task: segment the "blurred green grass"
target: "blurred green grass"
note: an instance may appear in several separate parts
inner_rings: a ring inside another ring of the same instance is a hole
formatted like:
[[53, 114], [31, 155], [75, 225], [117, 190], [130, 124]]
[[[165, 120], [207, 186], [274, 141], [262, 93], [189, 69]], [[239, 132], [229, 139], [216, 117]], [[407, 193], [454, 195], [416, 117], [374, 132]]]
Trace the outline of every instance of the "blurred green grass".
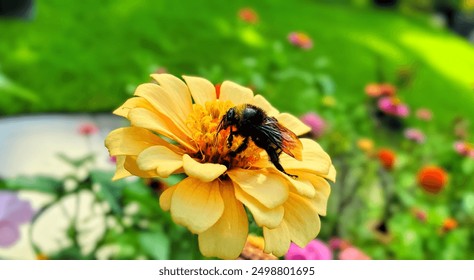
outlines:
[[[135, 86], [148, 80], [148, 74], [163, 66], [172, 74], [202, 75], [216, 83], [229, 79], [253, 86], [279, 108], [301, 114], [318, 106], [320, 93], [331, 94], [349, 110], [365, 98], [363, 90], [366, 83], [376, 81], [381, 70], [387, 81], [394, 82], [399, 68], [408, 66], [416, 69], [416, 77], [413, 83], [400, 93], [412, 108], [427, 107], [432, 109], [439, 124], [447, 126], [458, 114], [474, 120], [474, 95], [473, 90], [474, 48], [464, 40], [431, 24], [431, 18], [417, 15], [404, 15], [394, 11], [336, 5], [307, 0], [285, 1], [232, 2], [210, 1], [203, 3], [192, 1], [98, 1], [87, 0], [77, 3], [53, 0], [37, 2], [37, 17], [29, 22], [1, 19], [0, 24], [0, 73], [24, 92], [35, 93], [39, 99], [25, 98], [18, 94], [9, 94], [0, 101], [0, 115], [46, 112], [110, 111], [119, 105], [132, 93]], [[315, 47], [309, 51], [296, 50], [286, 41], [287, 33], [296, 30], [304, 31], [314, 39]], [[315, 84], [304, 82], [304, 75], [317, 75], [322, 66], [331, 80], [325, 90], [308, 90]], [[250, 5], [259, 15], [260, 21], [257, 26], [246, 25], [237, 18], [237, 10]], [[0, 86], [0, 92], [9, 92]], [[287, 102], [290, 95], [293, 102]]]

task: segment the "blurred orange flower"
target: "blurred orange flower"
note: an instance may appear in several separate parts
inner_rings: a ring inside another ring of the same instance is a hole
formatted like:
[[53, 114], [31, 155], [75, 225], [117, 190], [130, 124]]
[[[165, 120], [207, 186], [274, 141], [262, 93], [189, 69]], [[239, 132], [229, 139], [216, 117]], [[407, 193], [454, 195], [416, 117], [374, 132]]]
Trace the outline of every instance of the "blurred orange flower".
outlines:
[[395, 153], [390, 149], [386, 148], [381, 148], [378, 152], [378, 156], [379, 160], [383, 167], [387, 170], [392, 170], [395, 163], [396, 157]]
[[371, 139], [367, 138], [360, 138], [357, 142], [357, 147], [364, 152], [368, 154], [371, 154], [373, 151], [374, 147], [374, 143]]
[[394, 96], [396, 92], [396, 88], [392, 85], [387, 83], [380, 84], [374, 83], [370, 83], [365, 87], [365, 91], [368, 96], [373, 97], [390, 96]]
[[440, 192], [445, 186], [447, 182], [447, 174], [442, 168], [435, 166], [428, 166], [423, 168], [418, 172], [417, 179], [418, 185], [422, 187], [426, 191], [430, 193], [436, 194]]
[[279, 259], [275, 256], [264, 252], [265, 242], [263, 237], [257, 236], [251, 234], [249, 235], [248, 235], [246, 243], [243, 250], [238, 259], [243, 260], [276, 260]]
[[239, 10], [238, 15], [241, 20], [246, 22], [254, 24], [258, 22], [259, 18], [258, 19], [258, 14], [251, 8], [247, 7]]
[[453, 218], [448, 218], [444, 220], [442, 227], [443, 232], [447, 232], [452, 230], [458, 227], [458, 222]]

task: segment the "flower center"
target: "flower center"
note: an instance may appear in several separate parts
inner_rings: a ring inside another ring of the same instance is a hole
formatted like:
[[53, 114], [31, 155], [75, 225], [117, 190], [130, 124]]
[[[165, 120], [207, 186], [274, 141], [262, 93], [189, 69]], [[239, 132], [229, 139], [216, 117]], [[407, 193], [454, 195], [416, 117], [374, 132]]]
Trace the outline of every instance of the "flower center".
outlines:
[[231, 101], [224, 101], [216, 100], [214, 101], [206, 102], [204, 106], [199, 104], [193, 104], [193, 111], [188, 115], [186, 123], [191, 132], [193, 142], [199, 152], [190, 154], [192, 157], [199, 160], [203, 163], [217, 163], [225, 165], [229, 168], [233, 167], [250, 168], [252, 164], [259, 160], [262, 149], [257, 146], [250, 140], [248, 146], [243, 152], [231, 157], [230, 152], [236, 150], [243, 142], [244, 138], [238, 135], [234, 136], [231, 147], [227, 147], [227, 139], [230, 133], [230, 128], [221, 131], [217, 134], [217, 128], [222, 118], [233, 105]]

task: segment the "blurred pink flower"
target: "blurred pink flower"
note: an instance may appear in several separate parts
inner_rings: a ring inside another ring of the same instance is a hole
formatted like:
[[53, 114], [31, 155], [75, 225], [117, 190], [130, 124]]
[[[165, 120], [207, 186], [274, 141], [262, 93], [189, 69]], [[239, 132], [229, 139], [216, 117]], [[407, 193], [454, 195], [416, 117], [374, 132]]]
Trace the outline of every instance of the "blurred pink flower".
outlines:
[[84, 123], [80, 125], [78, 130], [81, 135], [89, 136], [90, 135], [97, 133], [99, 130], [97, 126], [95, 124], [91, 123]]
[[301, 118], [302, 121], [311, 128], [311, 133], [317, 138], [321, 137], [324, 133], [326, 129], [326, 123], [318, 114], [314, 113], [311, 112], [304, 115]]
[[0, 247], [8, 247], [13, 245], [20, 237], [19, 226], [24, 223], [29, 222], [33, 216], [33, 210], [29, 202], [21, 200], [17, 197], [16, 193], [5, 191], [0, 191]]
[[295, 46], [299, 47], [303, 49], [310, 49], [313, 47], [313, 43], [311, 38], [305, 33], [301, 32], [292, 32], [288, 35], [288, 39], [291, 44]]
[[432, 114], [431, 110], [430, 110], [426, 108], [421, 108], [416, 111], [416, 117], [421, 120], [428, 121], [430, 121], [432, 118]]
[[286, 260], [332, 260], [333, 258], [331, 249], [323, 242], [317, 239], [315, 239], [308, 243], [307, 247], [301, 248], [293, 243], [291, 243], [290, 247], [285, 257]]
[[427, 213], [421, 209], [415, 208], [411, 210], [416, 219], [420, 221], [421, 222], [426, 222], [427, 218]]
[[474, 158], [474, 145], [471, 144], [464, 141], [456, 141], [454, 144], [454, 148], [456, 152], [460, 155], [472, 158]]
[[246, 7], [239, 10], [238, 15], [241, 20], [248, 23], [254, 24], [258, 22], [259, 20], [258, 15], [252, 8]]
[[407, 128], [404, 132], [404, 136], [409, 140], [413, 141], [420, 144], [425, 142], [425, 137], [424, 133], [420, 130], [415, 128]]
[[340, 252], [339, 255], [339, 259], [342, 260], [368, 260], [372, 259], [359, 249], [354, 247], [348, 247]]
[[406, 117], [409, 115], [409, 111], [408, 106], [402, 103], [401, 103], [399, 99], [394, 97], [382, 97], [384, 98], [380, 98], [378, 102], [378, 106], [380, 110], [387, 114], [396, 116], [401, 117]]
[[336, 237], [334, 237], [329, 240], [329, 247], [333, 250], [342, 250], [351, 246], [349, 242], [343, 239]]

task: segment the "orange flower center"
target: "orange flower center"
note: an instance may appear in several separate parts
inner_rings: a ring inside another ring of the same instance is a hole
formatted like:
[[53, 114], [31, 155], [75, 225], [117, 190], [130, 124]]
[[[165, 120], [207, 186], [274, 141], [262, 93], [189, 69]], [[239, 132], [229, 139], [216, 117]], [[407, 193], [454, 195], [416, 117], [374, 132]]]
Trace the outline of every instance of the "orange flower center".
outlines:
[[228, 153], [237, 149], [242, 143], [244, 138], [240, 136], [234, 136], [231, 147], [227, 147], [227, 139], [231, 130], [222, 130], [218, 135], [217, 128], [222, 118], [233, 105], [231, 101], [224, 101], [216, 100], [214, 101], [206, 102], [204, 106], [199, 104], [193, 104], [193, 110], [188, 116], [186, 123], [187, 127], [191, 130], [192, 135], [192, 139], [199, 152], [190, 155], [201, 162], [212, 163], [217, 163], [225, 165], [229, 168], [231, 167], [250, 168], [252, 164], [259, 160], [262, 149], [257, 147], [251, 140], [245, 150], [233, 157]]

